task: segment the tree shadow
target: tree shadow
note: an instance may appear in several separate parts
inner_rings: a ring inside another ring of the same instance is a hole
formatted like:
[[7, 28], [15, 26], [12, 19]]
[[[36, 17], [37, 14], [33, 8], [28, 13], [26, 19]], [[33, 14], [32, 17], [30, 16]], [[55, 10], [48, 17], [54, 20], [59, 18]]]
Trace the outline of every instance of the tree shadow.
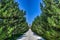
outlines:
[[33, 31], [33, 35], [41, 37], [36, 40], [46, 40], [35, 33]]
[[27, 37], [25, 34], [21, 36], [16, 39], [20, 39], [24, 37]]
[[41, 38], [37, 40], [46, 40], [41, 37]]

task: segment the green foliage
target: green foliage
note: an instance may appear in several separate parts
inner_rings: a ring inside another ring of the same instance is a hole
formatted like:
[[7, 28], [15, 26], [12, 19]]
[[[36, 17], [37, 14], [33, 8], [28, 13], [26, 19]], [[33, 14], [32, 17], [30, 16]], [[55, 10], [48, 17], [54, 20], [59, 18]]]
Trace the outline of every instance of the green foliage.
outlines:
[[41, 36], [46, 40], [60, 40], [60, 5], [59, 7], [60, 3], [60, 0], [43, 0], [45, 6], [44, 7], [41, 3], [41, 7], [42, 13], [39, 17], [35, 18], [35, 19], [32, 25], [32, 28], [31, 28], [33, 32], [34, 32]]
[[[17, 37], [24, 33], [28, 30], [28, 24], [27, 24], [25, 16], [25, 11], [24, 13], [22, 9], [21, 11], [18, 7], [18, 5], [15, 1], [14, 3], [14, 0], [0, 0], [0, 40], [12, 40], [16, 40]], [[13, 39], [11, 39], [11, 38], [12, 38]]]

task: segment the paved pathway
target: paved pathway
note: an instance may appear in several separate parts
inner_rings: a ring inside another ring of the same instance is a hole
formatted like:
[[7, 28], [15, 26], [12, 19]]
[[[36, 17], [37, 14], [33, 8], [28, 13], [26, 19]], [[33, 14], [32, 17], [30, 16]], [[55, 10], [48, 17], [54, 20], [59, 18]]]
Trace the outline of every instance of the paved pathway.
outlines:
[[28, 32], [27, 32], [23, 35], [16, 40], [45, 40], [43, 39], [32, 32], [30, 28]]

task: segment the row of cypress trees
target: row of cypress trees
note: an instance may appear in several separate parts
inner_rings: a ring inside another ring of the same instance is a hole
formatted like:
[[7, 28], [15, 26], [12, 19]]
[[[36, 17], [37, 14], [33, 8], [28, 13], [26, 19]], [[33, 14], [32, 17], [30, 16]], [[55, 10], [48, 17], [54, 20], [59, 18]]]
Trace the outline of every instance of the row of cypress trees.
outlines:
[[24, 33], [28, 30], [28, 25], [26, 21], [25, 14], [26, 16], [26, 12], [24, 12], [24, 11], [19, 9], [18, 6], [19, 5], [15, 2], [13, 1], [15, 0], [0, 0], [0, 40], [16, 40], [17, 37]]
[[36, 17], [33, 23], [32, 24], [32, 28], [31, 26], [32, 31], [41, 36], [46, 40], [60, 40], [60, 0], [42, 0], [44, 4], [44, 6], [41, 2], [40, 6], [41, 4], [41, 8], [42, 12], [40, 16], [37, 16], [37, 19]]

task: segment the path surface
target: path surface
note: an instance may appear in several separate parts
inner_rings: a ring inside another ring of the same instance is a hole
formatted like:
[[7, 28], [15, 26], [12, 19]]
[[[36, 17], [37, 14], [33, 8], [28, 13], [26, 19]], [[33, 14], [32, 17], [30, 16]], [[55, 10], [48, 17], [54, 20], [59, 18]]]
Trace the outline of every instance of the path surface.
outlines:
[[30, 28], [28, 32], [27, 32], [23, 35], [16, 40], [43, 40], [43, 39], [32, 32]]

